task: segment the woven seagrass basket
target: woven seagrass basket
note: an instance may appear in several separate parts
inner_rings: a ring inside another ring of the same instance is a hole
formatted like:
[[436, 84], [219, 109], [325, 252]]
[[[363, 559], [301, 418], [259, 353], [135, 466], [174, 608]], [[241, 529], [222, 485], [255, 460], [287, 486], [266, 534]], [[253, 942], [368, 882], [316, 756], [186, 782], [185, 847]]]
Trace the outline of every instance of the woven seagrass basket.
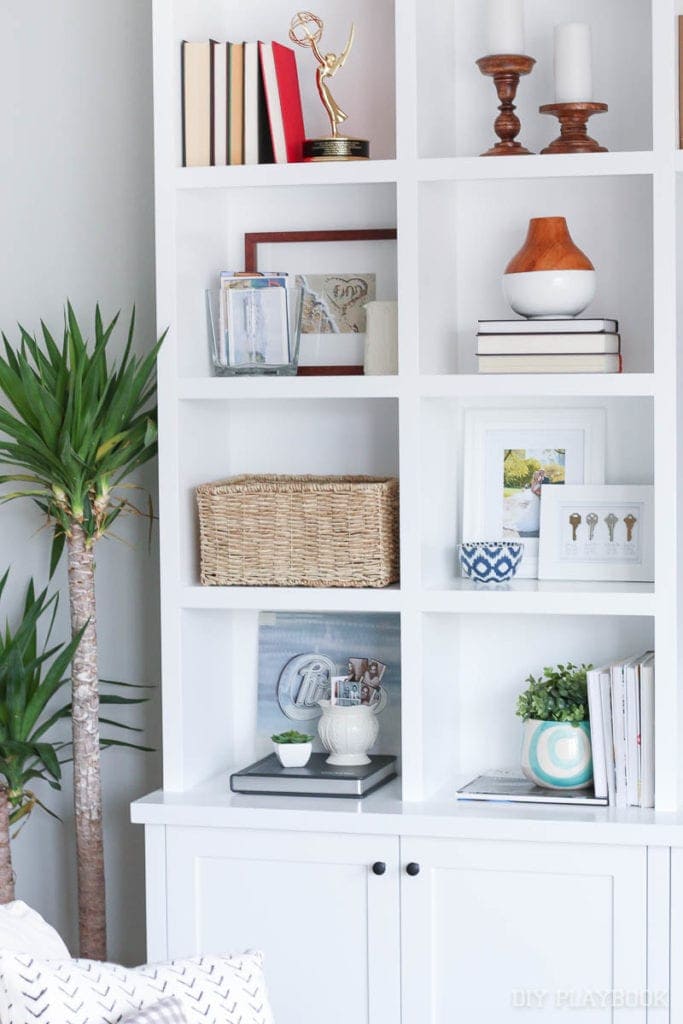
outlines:
[[395, 478], [246, 475], [197, 487], [199, 513], [202, 585], [232, 586], [373, 587], [385, 587], [399, 579], [398, 482]]

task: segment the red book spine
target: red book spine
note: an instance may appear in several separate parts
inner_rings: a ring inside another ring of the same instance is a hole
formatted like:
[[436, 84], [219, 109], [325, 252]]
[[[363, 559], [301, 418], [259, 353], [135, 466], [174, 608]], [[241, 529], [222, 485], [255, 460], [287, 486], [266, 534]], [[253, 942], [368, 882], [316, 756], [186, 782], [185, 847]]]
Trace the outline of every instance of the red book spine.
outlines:
[[[305, 131], [295, 52], [290, 48], [274, 42], [262, 46], [262, 57], [268, 110], [277, 162], [301, 162], [303, 158], [303, 146]], [[268, 48], [271, 52], [276, 86], [274, 91], [272, 79], [267, 70], [268, 60]], [[284, 134], [284, 152], [278, 152], [282, 138]]]

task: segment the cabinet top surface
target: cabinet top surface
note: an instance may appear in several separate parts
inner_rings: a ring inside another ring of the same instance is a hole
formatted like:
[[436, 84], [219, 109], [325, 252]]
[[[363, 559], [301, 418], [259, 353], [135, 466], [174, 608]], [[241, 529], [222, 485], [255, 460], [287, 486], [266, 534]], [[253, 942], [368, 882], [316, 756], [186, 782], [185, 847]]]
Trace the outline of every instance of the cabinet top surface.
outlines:
[[229, 792], [227, 773], [187, 792], [156, 791], [135, 802], [131, 809], [132, 821], [139, 824], [186, 827], [251, 828], [282, 831], [293, 830], [363, 834], [386, 834], [470, 839], [481, 838], [602, 844], [683, 846], [683, 813], [662, 813], [635, 808], [619, 809], [612, 807], [570, 807], [562, 805], [513, 805], [455, 801], [453, 789], [420, 803], [408, 803], [401, 800], [399, 781], [391, 783], [364, 799], [316, 798], [239, 795]]

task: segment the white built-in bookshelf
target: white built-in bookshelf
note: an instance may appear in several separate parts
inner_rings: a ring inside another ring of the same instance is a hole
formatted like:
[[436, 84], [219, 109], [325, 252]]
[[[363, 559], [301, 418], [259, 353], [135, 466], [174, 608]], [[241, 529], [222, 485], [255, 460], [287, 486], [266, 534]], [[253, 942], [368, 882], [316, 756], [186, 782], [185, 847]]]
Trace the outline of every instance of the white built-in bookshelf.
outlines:
[[[523, 142], [537, 152], [557, 134], [557, 122], [536, 112], [552, 98], [552, 27], [560, 21], [583, 20], [593, 25], [595, 98], [610, 103], [610, 112], [591, 121], [591, 131], [610, 151], [605, 154], [479, 159], [493, 141], [494, 90], [473, 63], [485, 53], [483, 0], [322, 0], [316, 8], [333, 39], [345, 39], [351, 19], [357, 26], [357, 45], [337, 84], [351, 133], [372, 140], [369, 162], [181, 168], [180, 40], [276, 38], [285, 43], [294, 5], [288, 0], [154, 0], [158, 324], [170, 328], [159, 366], [164, 789], [134, 806], [134, 820], [147, 823], [150, 954], [178, 953], [188, 932], [195, 947], [236, 941], [268, 946], [268, 913], [253, 937], [242, 916], [229, 865], [251, 900], [271, 879], [266, 870], [249, 889], [245, 864], [283, 855], [289, 866], [311, 857], [358, 865], [372, 921], [359, 948], [375, 968], [368, 1013], [337, 985], [303, 929], [316, 998], [326, 1020], [396, 1021], [397, 912], [382, 886], [401, 886], [404, 1022], [449, 1020], [468, 1003], [461, 986], [436, 1010], [411, 971], [429, 973], [421, 907], [411, 901], [427, 880], [409, 881], [402, 869], [406, 859], [486, 869], [496, 885], [508, 870], [577, 873], [566, 908], [561, 880], [548, 898], [560, 915], [598, 922], [590, 939], [577, 933], [588, 973], [610, 947], [602, 982], [646, 981], [668, 986], [669, 899], [681, 904], [683, 856], [662, 848], [683, 845], [679, 807], [683, 801], [683, 704], [680, 698], [683, 509], [680, 431], [683, 408], [677, 314], [683, 233], [683, 159], [678, 151], [677, 28], [682, 0], [526, 0], [527, 50], [539, 63], [517, 93]], [[479, 588], [457, 577], [456, 544], [461, 540], [465, 411], [480, 408], [604, 408], [606, 419], [606, 483], [655, 484], [657, 582], [650, 584], [515, 581], [506, 589]], [[276, 611], [395, 613], [401, 621], [402, 723], [400, 779], [357, 806], [323, 800], [231, 797], [226, 773], [265, 752], [256, 725], [258, 615]], [[211, 375], [203, 297], [219, 269], [242, 267], [244, 231], [395, 227], [399, 230], [396, 252], [400, 368], [397, 376], [219, 380]], [[401, 483], [401, 583], [384, 591], [200, 587], [194, 489], [198, 484], [243, 472], [397, 474]], [[458, 805], [453, 796], [458, 777], [518, 761], [521, 729], [513, 707], [526, 675], [556, 661], [606, 661], [656, 647], [656, 811]], [[572, 235], [599, 270], [594, 315], [620, 319], [626, 372], [621, 375], [477, 376], [474, 338], [477, 319], [509, 316], [499, 283], [504, 266], [522, 242], [530, 216], [566, 215]], [[476, 952], [478, 907], [467, 909], [473, 874], [463, 889], [441, 892], [445, 918], [434, 925], [433, 942], [444, 939], [444, 964], [460, 963], [465, 982], [491, 966], [490, 950]], [[529, 921], [516, 955], [528, 945], [543, 959], [545, 928], [533, 916], [534, 899], [515, 905], [513, 881], [502, 934]], [[308, 135], [325, 134], [308, 51], [297, 53]], [[461, 837], [471, 844], [446, 855], [409, 836]], [[328, 938], [351, 911], [324, 889]], [[604, 907], [581, 873], [615, 881]], [[276, 995], [288, 985], [277, 969], [289, 946], [284, 938], [270, 964]], [[468, 943], [451, 956], [450, 931], [466, 920]], [[683, 955], [683, 905], [670, 939]], [[374, 857], [390, 865], [383, 880], [366, 873]], [[319, 837], [292, 852], [297, 830]], [[302, 1019], [281, 998], [279, 1020]], [[196, 868], [198, 883], [191, 896], [183, 880]], [[499, 932], [487, 910], [487, 945]], [[270, 838], [262, 851], [254, 835], [260, 828]], [[350, 876], [340, 886], [352, 902]], [[571, 855], [558, 843], [581, 843]]]
[[[657, 652], [657, 806], [674, 810], [680, 801], [678, 678], [676, 222], [673, 216], [680, 163], [676, 145], [676, 54], [672, 5], [632, 1], [527, 3], [527, 49], [539, 62], [517, 93], [524, 143], [538, 150], [553, 137], [557, 124], [535, 112], [552, 94], [552, 26], [560, 20], [586, 18], [594, 27], [595, 91], [611, 108], [590, 126], [610, 153], [486, 160], [475, 156], [492, 142], [493, 87], [474, 67], [485, 46], [481, 0], [325, 3], [320, 11], [332, 38], [355, 20], [358, 44], [338, 86], [354, 133], [373, 140], [370, 162], [181, 168], [180, 41], [185, 38], [286, 38], [291, 4], [262, 0], [245, 5], [214, 0], [155, 5], [158, 321], [171, 329], [160, 362], [160, 455], [164, 661], [164, 753], [166, 789], [186, 791], [259, 752], [254, 725], [258, 612], [264, 610], [393, 612], [401, 615], [403, 728], [401, 748], [403, 798], [424, 800], [497, 757], [503, 764], [516, 762], [520, 727], [511, 710], [522, 679], [543, 664], [564, 659], [599, 661], [655, 643]], [[458, 579], [456, 545], [461, 538], [464, 410], [483, 407], [601, 407], [607, 411], [607, 483], [655, 483], [657, 516], [657, 584], [514, 583], [502, 592]], [[245, 231], [397, 226], [397, 291], [400, 307], [400, 371], [396, 377], [221, 379], [211, 376], [203, 302], [219, 268], [242, 266]], [[378, 591], [199, 587], [195, 485], [240, 472], [397, 474], [401, 478], [401, 586]], [[566, 215], [573, 235], [599, 268], [595, 313], [620, 319], [626, 373], [613, 376], [476, 376], [475, 321], [509, 315], [499, 282], [505, 263], [520, 243], [530, 216]], [[308, 133], [325, 131], [307, 51], [297, 53]]]

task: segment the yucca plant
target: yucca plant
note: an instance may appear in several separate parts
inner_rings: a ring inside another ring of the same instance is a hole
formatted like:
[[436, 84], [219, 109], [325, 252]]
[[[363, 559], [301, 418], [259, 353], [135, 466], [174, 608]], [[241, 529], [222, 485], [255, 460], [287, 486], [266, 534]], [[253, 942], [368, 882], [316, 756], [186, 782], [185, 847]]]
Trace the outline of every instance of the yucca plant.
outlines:
[[72, 636], [81, 638], [71, 664], [75, 819], [77, 845], [80, 949], [82, 957], [106, 958], [106, 920], [99, 726], [99, 691], [95, 588], [95, 543], [109, 532], [116, 518], [124, 512], [141, 513], [122, 488], [130, 474], [156, 454], [155, 365], [162, 338], [141, 358], [132, 353], [135, 318], [133, 311], [124, 352], [118, 362], [109, 360], [108, 348], [119, 314], [105, 326], [98, 306], [95, 313], [94, 342], [86, 342], [70, 302], [66, 309], [63, 339], [59, 345], [43, 322], [40, 342], [20, 326], [21, 341], [15, 351], [3, 333], [5, 355], [0, 357], [0, 388], [12, 408], [0, 410], [0, 463], [17, 468], [0, 479], [0, 483], [18, 483], [21, 488], [4, 495], [3, 501], [29, 496], [55, 528], [50, 567], [53, 573], [66, 544]]
[[[6, 623], [4, 634], [0, 633], [0, 781], [0, 903], [10, 902], [15, 896], [10, 841], [11, 826], [27, 818], [36, 805], [44, 806], [31, 788], [36, 781], [46, 782], [54, 789], [61, 789], [61, 770], [60, 753], [66, 744], [48, 741], [47, 735], [56, 722], [70, 713], [70, 703], [54, 707], [54, 699], [68, 683], [67, 669], [79, 641], [78, 635], [68, 644], [49, 645], [57, 604], [57, 597], [48, 598], [47, 589], [36, 596], [32, 580], [28, 586], [21, 619], [15, 631]], [[49, 619], [45, 640], [41, 649], [38, 642], [38, 627], [44, 616]], [[4, 593], [9, 571], [0, 580], [0, 599]]]

